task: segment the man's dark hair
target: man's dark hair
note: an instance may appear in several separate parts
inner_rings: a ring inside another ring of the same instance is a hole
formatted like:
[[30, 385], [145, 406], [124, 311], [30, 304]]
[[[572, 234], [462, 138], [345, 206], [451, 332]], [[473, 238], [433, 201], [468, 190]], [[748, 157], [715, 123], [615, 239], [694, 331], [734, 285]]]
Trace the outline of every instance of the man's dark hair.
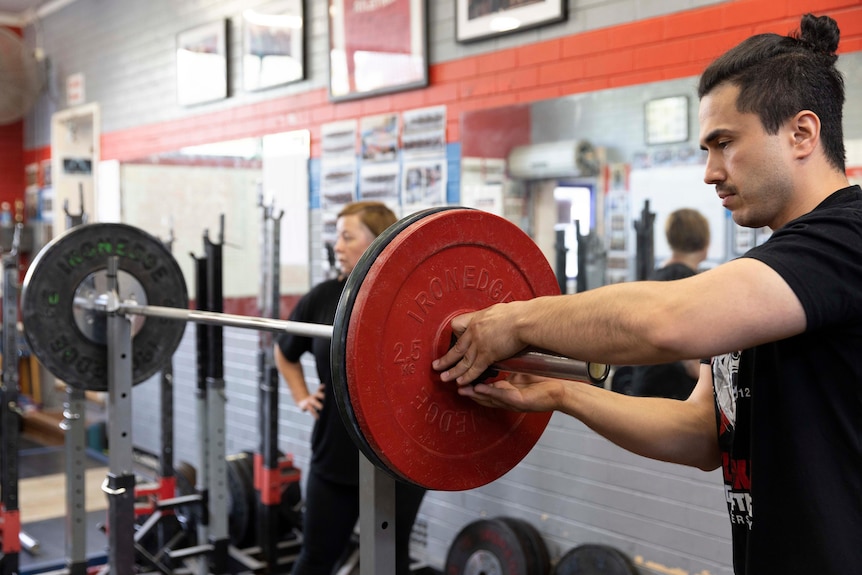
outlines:
[[736, 106], [741, 113], [757, 113], [767, 133], [775, 135], [782, 123], [802, 110], [811, 110], [819, 117], [821, 124], [821, 136], [827, 161], [843, 172], [845, 168], [845, 152], [842, 129], [842, 113], [845, 96], [843, 77], [835, 67], [840, 32], [834, 18], [805, 14], [801, 20], [800, 30], [785, 36], [774, 34], [761, 34], [750, 37], [718, 58], [708, 67], [700, 78], [698, 93], [700, 99], [724, 82], [738, 86], [740, 91]]

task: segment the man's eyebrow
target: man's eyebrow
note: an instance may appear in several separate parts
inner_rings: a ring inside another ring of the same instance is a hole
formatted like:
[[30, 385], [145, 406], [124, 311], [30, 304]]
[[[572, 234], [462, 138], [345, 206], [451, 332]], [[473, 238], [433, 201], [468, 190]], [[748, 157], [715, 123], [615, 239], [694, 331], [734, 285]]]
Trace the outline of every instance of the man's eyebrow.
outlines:
[[729, 133], [728, 130], [722, 129], [716, 129], [711, 132], [706, 136], [704, 138], [700, 146], [701, 150], [706, 150], [706, 146], [717, 139], [722, 135]]

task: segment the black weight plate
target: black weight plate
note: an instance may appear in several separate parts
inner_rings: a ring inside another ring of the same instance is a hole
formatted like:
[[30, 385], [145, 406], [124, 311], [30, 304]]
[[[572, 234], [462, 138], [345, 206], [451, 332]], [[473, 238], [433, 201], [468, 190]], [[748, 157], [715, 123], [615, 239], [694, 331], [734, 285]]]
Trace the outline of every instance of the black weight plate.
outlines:
[[608, 545], [592, 544], [585, 544], [574, 548], [565, 554], [559, 561], [553, 571], [553, 575], [638, 575], [638, 572], [629, 558], [619, 550]]
[[448, 575], [534, 575], [528, 569], [532, 561], [531, 550], [526, 543], [508, 523], [500, 519], [480, 519], [468, 524], [457, 534], [448, 550], [444, 572]]
[[[195, 545], [197, 540], [197, 528], [201, 521], [202, 516], [201, 503], [191, 503], [186, 505], [180, 505], [175, 509], [175, 513], [186, 532], [190, 545]], [[196, 468], [187, 461], [181, 461], [175, 466], [176, 492], [176, 496], [184, 496], [198, 493], [196, 487]]]
[[[77, 388], [105, 392], [108, 388], [107, 363], [107, 344], [97, 341], [82, 332], [74, 315], [74, 299], [78, 288], [95, 275], [106, 271], [109, 256], [118, 255], [118, 269], [137, 281], [145, 295], [147, 305], [188, 309], [188, 298], [184, 278], [176, 261], [161, 241], [146, 232], [128, 225], [113, 223], [93, 223], [72, 228], [48, 243], [37, 255], [29, 267], [21, 290], [21, 309], [25, 335], [32, 352], [49, 371], [64, 382]], [[133, 338], [132, 377], [134, 384], [143, 381], [155, 374], [167, 363], [181, 341], [185, 328], [185, 322], [153, 317], [146, 319]]]
[[331, 369], [335, 399], [343, 421], [349, 434], [362, 453], [378, 468], [384, 470], [397, 479], [411, 483], [409, 479], [387, 465], [378, 455], [364, 437], [351, 407], [349, 390], [347, 382], [347, 360], [345, 353], [347, 342], [347, 334], [355, 300], [362, 287], [362, 283], [375, 259], [392, 240], [402, 231], [417, 221], [432, 214], [449, 209], [459, 209], [453, 206], [447, 206], [419, 211], [403, 218], [388, 228], [375, 239], [362, 255], [346, 281], [344, 290], [339, 301], [333, 325], [333, 333], [331, 341]]
[[249, 546], [254, 539], [255, 531], [255, 509], [253, 476], [249, 474], [247, 466], [248, 458], [245, 453], [226, 457], [229, 498], [229, 509], [228, 522], [230, 543], [237, 547], [242, 548]]
[[548, 575], [551, 569], [550, 558], [550, 554], [545, 541], [541, 534], [535, 526], [529, 522], [523, 519], [511, 517], [500, 517], [524, 542], [525, 548], [529, 550], [530, 565], [528, 565], [527, 575]]

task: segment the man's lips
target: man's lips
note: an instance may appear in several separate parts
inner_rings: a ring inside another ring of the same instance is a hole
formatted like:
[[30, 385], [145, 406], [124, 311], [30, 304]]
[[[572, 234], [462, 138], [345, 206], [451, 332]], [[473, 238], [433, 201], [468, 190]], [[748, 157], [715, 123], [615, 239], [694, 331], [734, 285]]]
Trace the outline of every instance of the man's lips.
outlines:
[[722, 205], [726, 207], [728, 203], [732, 198], [735, 194], [734, 192], [724, 189], [717, 189], [717, 195], [722, 202]]

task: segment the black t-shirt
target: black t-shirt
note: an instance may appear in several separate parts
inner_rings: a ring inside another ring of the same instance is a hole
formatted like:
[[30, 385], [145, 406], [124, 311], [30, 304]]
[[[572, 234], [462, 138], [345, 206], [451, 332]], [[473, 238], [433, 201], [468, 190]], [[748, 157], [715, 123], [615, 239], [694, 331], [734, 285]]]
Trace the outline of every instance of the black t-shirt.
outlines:
[[[811, 212], [776, 230], [768, 241], [744, 255], [760, 260], [779, 273], [793, 290], [807, 313], [807, 330], [798, 336], [714, 358], [713, 374], [726, 497], [732, 526], [735, 571], [738, 575], [791, 574], [845, 575], [862, 567], [862, 190], [856, 185], [834, 193]], [[733, 286], [727, 286], [728, 296], [732, 301]]]
[[[279, 337], [278, 344], [285, 358], [293, 362], [298, 362], [303, 354], [308, 352], [313, 354], [319, 379], [325, 386], [325, 399], [319, 417], [314, 426], [311, 441], [312, 458], [311, 465], [315, 471], [330, 481], [351, 485], [358, 485], [358, 450], [347, 431], [342, 420], [334, 397], [330, 361], [330, 339], [308, 337], [285, 333]], [[290, 316], [290, 320], [313, 323], [333, 325], [339, 299], [345, 285], [346, 280], [327, 280], [313, 287], [297, 304]]]
[[[664, 364], [639, 366], [632, 366], [632, 378], [627, 393], [636, 396], [664, 397], [684, 400], [688, 398], [697, 383], [697, 379], [690, 376], [682, 362], [678, 361]], [[695, 275], [696, 271], [682, 263], [672, 263], [654, 271], [650, 279], [658, 281], [669, 281], [681, 279]]]
[[697, 271], [684, 264], [676, 262], [667, 265], [654, 271], [649, 279], [659, 281], [669, 281], [681, 279], [696, 275]]

